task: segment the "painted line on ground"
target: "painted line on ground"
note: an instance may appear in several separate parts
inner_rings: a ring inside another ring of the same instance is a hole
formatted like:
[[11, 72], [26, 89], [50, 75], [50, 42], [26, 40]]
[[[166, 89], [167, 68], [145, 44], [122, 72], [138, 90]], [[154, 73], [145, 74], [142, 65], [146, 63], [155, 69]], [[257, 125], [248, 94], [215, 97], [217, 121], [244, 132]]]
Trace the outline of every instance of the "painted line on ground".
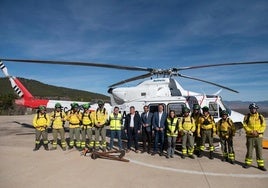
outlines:
[[130, 161], [131, 162], [139, 165], [157, 169], [171, 171], [181, 173], [189, 174], [194, 175], [192, 174], [199, 175], [216, 176], [232, 177], [241, 178], [268, 178], [268, 174], [234, 174], [230, 173], [226, 174], [227, 173], [222, 173], [204, 172], [191, 170], [179, 169], [168, 167], [159, 166], [151, 164], [145, 163], [131, 159], [129, 159]]

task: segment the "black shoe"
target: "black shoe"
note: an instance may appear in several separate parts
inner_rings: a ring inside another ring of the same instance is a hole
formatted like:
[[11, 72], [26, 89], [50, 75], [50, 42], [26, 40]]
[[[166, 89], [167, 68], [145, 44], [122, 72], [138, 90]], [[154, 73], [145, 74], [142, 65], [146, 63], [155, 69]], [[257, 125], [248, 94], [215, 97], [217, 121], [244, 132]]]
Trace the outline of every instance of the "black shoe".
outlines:
[[141, 151], [141, 153], [145, 153], [147, 151], [145, 149]]
[[172, 155], [169, 157], [174, 158], [174, 156]]
[[39, 150], [40, 146], [39, 144], [36, 144], [34, 149], [32, 150], [35, 151]]
[[213, 152], [211, 151], [209, 155], [209, 159], [213, 160], [214, 158]]
[[73, 149], [73, 146], [69, 146], [68, 149], [69, 150]]
[[44, 147], [47, 152], [49, 150], [48, 145], [49, 144], [45, 144]]
[[199, 151], [198, 158], [202, 158], [203, 156], [203, 151]]
[[247, 164], [246, 164], [242, 166], [244, 167], [243, 168], [247, 169], [251, 166]]
[[189, 158], [194, 159], [196, 158], [192, 155], [189, 155]]
[[234, 160], [233, 160], [228, 161], [232, 164], [236, 164], [234, 162]]
[[154, 152], [151, 154], [153, 156], [158, 153]]
[[259, 169], [263, 171], [267, 171], [267, 169], [263, 166], [258, 166], [258, 170]]
[[182, 155], [181, 158], [184, 159], [185, 159], [185, 155]]
[[163, 156], [163, 152], [161, 152], [160, 151], [159, 156]]
[[66, 151], [66, 147], [62, 147], [62, 150], [65, 151]]
[[168, 155], [165, 157], [168, 159], [171, 157]]

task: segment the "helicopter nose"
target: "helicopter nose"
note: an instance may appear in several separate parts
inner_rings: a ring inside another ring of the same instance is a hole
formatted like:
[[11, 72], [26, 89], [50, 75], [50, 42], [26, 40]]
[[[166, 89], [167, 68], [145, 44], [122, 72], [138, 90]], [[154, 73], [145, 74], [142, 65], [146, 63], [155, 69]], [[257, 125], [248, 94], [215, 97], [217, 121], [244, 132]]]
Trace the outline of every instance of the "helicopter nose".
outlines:
[[107, 92], [111, 94], [112, 94], [112, 92], [114, 88], [109, 88]]

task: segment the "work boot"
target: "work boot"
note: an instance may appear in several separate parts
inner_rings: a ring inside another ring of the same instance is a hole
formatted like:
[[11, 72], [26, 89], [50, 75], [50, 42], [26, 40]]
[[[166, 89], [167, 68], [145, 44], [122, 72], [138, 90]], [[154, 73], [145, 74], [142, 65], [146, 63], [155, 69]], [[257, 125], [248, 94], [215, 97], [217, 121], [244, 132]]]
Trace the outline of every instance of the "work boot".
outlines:
[[213, 160], [214, 158], [213, 151], [211, 151], [210, 150], [209, 159]]
[[251, 165], [245, 164], [244, 163], [243, 168], [248, 169], [250, 166]]
[[32, 150], [35, 151], [39, 150], [40, 146], [40, 144], [35, 144], [35, 148]]
[[267, 169], [263, 166], [258, 166], [258, 170], [259, 169], [263, 171], [267, 171]]
[[44, 147], [47, 152], [49, 150], [48, 145], [49, 144], [44, 144]]
[[194, 159], [195, 159], [194, 155], [189, 155], [189, 158]]
[[73, 149], [73, 146], [69, 146], [68, 149], [69, 150]]
[[198, 156], [200, 158], [204, 157], [203, 156], [203, 151], [200, 150]]

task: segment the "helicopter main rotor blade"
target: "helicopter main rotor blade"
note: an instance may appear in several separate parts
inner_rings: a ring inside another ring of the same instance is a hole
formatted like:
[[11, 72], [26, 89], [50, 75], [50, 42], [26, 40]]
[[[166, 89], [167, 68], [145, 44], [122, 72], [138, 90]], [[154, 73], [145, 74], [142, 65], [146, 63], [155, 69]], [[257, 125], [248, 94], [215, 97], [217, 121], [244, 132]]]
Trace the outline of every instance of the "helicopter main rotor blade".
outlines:
[[137, 80], [146, 78], [151, 76], [153, 74], [151, 73], [148, 73], [134, 77], [121, 81], [109, 86], [110, 87], [114, 87], [125, 83]]
[[96, 63], [91, 62], [67, 61], [62, 61], [44, 60], [38, 60], [20, 59], [5, 59], [1, 58], [0, 60], [4, 61], [17, 62], [31, 63], [42, 64], [51, 64], [68, 65], [85, 66], [101, 67], [106, 68], [121, 69], [125, 70], [140, 71], [147, 71], [151, 72], [154, 70], [151, 68], [142, 67], [130, 66], [125, 66], [112, 64]]
[[268, 64], [268, 61], [258, 61], [254, 62], [239, 62], [229, 63], [213, 64], [201, 65], [193, 66], [185, 67], [177, 68], [173, 68], [173, 70], [177, 71], [184, 70], [193, 69], [204, 68], [211, 67], [226, 66], [244, 65], [255, 64]]
[[178, 76], [185, 78], [186, 78], [202, 82], [217, 86], [233, 92], [238, 93], [240, 92], [237, 91], [222, 85], [212, 82], [204, 80], [197, 78], [192, 77], [184, 75], [178, 74]]

